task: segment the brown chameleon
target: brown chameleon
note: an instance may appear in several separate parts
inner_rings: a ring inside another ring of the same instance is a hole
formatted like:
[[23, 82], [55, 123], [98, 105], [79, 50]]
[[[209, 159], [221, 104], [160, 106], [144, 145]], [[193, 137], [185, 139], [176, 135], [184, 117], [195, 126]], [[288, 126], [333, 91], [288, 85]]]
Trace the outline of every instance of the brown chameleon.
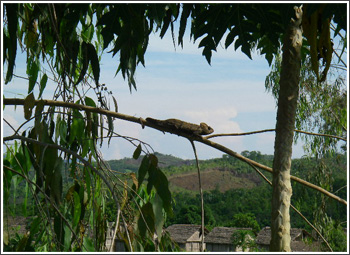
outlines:
[[172, 131], [177, 132], [181, 132], [189, 134], [198, 135], [196, 136], [212, 134], [211, 133], [215, 130], [209, 126], [205, 123], [200, 123], [200, 125], [190, 123], [182, 121], [182, 120], [175, 119], [171, 119], [161, 120], [150, 118], [146, 118], [146, 122], [147, 121], [155, 125], [169, 129]]

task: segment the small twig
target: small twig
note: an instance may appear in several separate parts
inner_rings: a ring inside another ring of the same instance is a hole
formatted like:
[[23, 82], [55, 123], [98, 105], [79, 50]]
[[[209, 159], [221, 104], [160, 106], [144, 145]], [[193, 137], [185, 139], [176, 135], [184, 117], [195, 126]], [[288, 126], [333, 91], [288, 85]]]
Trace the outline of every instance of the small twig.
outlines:
[[197, 155], [196, 148], [194, 144], [193, 140], [189, 139], [193, 149], [196, 161], [197, 170], [198, 174], [199, 187], [201, 202], [201, 232], [202, 230], [201, 242], [200, 251], [203, 252], [204, 252], [204, 234], [205, 236], [204, 223], [205, 216], [204, 207], [204, 200], [203, 191], [202, 187], [200, 170], [198, 157]]

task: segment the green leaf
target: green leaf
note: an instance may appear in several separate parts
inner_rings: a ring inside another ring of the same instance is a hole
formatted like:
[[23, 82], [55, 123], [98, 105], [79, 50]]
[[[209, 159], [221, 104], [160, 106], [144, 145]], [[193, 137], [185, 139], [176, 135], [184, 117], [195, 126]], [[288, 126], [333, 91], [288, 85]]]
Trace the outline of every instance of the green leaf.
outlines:
[[95, 248], [91, 239], [87, 237], [84, 237], [83, 240], [83, 252], [96, 252]]
[[[16, 4], [15, 4], [8, 3], [3, 5], [6, 9], [8, 28], [9, 37], [5, 38], [5, 40], [8, 39], [10, 43], [6, 43], [8, 52], [8, 67], [6, 75], [5, 84], [6, 84], [12, 79], [16, 56], [17, 48], [17, 37], [18, 15], [17, 13], [18, 9], [18, 5]], [[4, 59], [6, 56], [6, 54], [4, 54]]]
[[118, 106], [117, 101], [113, 95], [112, 98], [114, 102], [115, 108], [115, 112], [118, 112]]
[[72, 224], [73, 230], [78, 224], [80, 219], [81, 211], [81, 205], [80, 198], [79, 194], [75, 191], [73, 193], [74, 199], [73, 220]]
[[237, 35], [236, 28], [234, 27], [229, 33], [226, 38], [225, 41], [225, 48], [227, 49], [232, 43]]
[[35, 114], [35, 126], [39, 126], [42, 118], [42, 112], [44, 108], [45, 103], [44, 102], [43, 100], [39, 100], [37, 104], [36, 103]]
[[60, 144], [63, 145], [66, 143], [67, 143], [66, 137], [67, 135], [67, 128], [68, 130], [67, 123], [63, 120], [62, 119], [59, 123], [59, 127], [57, 131], [56, 129], [56, 133], [58, 131], [59, 136], [61, 140], [60, 139]]
[[29, 186], [27, 181], [26, 184], [24, 191], [25, 191], [24, 196], [24, 200], [22, 206], [22, 211], [24, 216], [27, 216], [27, 208], [28, 202]]
[[190, 14], [191, 14], [192, 6], [193, 5], [185, 4], [184, 3], [180, 21], [180, 26], [179, 31], [178, 42], [179, 46], [181, 43], [181, 47], [183, 47], [183, 38], [186, 28], [187, 20]]
[[82, 114], [79, 111], [75, 110], [73, 112], [73, 119], [72, 123], [70, 127], [70, 134], [69, 143], [71, 143], [76, 139], [79, 141], [83, 138], [84, 134], [84, 129], [85, 125]]
[[95, 104], [94, 100], [89, 97], [86, 96], [84, 99], [85, 103], [87, 106], [96, 107], [96, 102]]
[[154, 185], [156, 189], [156, 190], [163, 202], [163, 205], [166, 212], [171, 215], [172, 214], [171, 197], [171, 193], [169, 189], [169, 186], [167, 178], [163, 172], [157, 167], [155, 172], [154, 175]]
[[17, 245], [16, 250], [17, 252], [21, 251], [25, 251], [26, 249], [24, 248], [26, 248], [29, 237], [27, 234], [24, 234], [23, 236]]
[[62, 193], [62, 187], [63, 189], [62, 182], [63, 184], [62, 177], [62, 172], [64, 168], [64, 163], [63, 159], [59, 157], [56, 161], [55, 164], [53, 175], [50, 179], [51, 179], [50, 188], [50, 194], [54, 199], [54, 200], [58, 205], [61, 201]]
[[41, 79], [40, 83], [40, 87], [39, 96], [38, 98], [41, 98], [43, 92], [45, 88], [47, 83], [48, 77], [46, 74], [44, 74]]
[[146, 204], [142, 206], [140, 214], [141, 214], [138, 220], [138, 224], [140, 236], [145, 236], [148, 229], [151, 231], [150, 235], [153, 236], [155, 229], [155, 218], [152, 205], [150, 202], [147, 202]]
[[71, 241], [72, 231], [70, 230], [68, 226], [64, 225], [64, 251], [70, 251]]
[[136, 161], [138, 159], [140, 155], [142, 150], [141, 143], [140, 143], [135, 150], [133, 154], [133, 157]]
[[113, 118], [111, 116], [107, 116], [108, 126], [108, 132], [107, 136], [109, 136], [108, 144], [109, 144], [113, 134], [114, 128], [113, 122]]
[[31, 57], [32, 58], [29, 58], [27, 66], [27, 72], [29, 80], [28, 93], [28, 94], [32, 92], [36, 83], [38, 75], [39, 69], [39, 63]]
[[[64, 226], [63, 228], [64, 222], [61, 216], [59, 215], [55, 215], [54, 220], [54, 229], [56, 236], [57, 239], [59, 244], [63, 244], [64, 242], [65, 235], [64, 230]], [[59, 250], [61, 250], [61, 247], [59, 247]]]
[[88, 195], [88, 200], [90, 199], [91, 193], [91, 179], [89, 171], [89, 169], [85, 167], [84, 170], [84, 178], [86, 185], [86, 189], [87, 189], [86, 191]]
[[26, 120], [29, 120], [31, 118], [32, 112], [33, 107], [34, 109], [35, 103], [35, 99], [33, 93], [31, 93], [25, 98], [24, 103], [24, 116]]
[[82, 66], [80, 71], [80, 75], [78, 79], [75, 84], [76, 85], [80, 83], [83, 79], [88, 69], [89, 59], [87, 46], [88, 44], [84, 42], [83, 42], [81, 46], [81, 54], [82, 58], [81, 63], [82, 61]]
[[163, 202], [158, 193], [156, 193], [153, 199], [152, 204], [154, 214], [155, 222], [155, 228], [157, 236], [160, 237], [162, 236], [162, 231], [164, 223], [163, 210], [162, 211], [163, 206]]
[[100, 69], [99, 61], [97, 53], [95, 47], [90, 43], [87, 44], [87, 49], [89, 54], [88, 54], [92, 69], [95, 82], [97, 86], [99, 85]]
[[148, 168], [150, 167], [150, 162], [149, 157], [147, 154], [143, 159], [139, 168], [138, 173], [138, 182], [140, 187], [142, 183], [147, 172], [148, 172]]

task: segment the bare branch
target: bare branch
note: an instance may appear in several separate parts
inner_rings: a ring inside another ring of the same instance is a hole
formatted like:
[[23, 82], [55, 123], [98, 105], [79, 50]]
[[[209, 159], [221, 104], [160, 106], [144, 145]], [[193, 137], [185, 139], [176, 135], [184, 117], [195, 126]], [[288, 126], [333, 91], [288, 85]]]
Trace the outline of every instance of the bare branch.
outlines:
[[200, 250], [202, 252], [204, 252], [204, 232], [205, 234], [204, 225], [205, 214], [204, 209], [204, 199], [202, 186], [201, 177], [200, 171], [199, 162], [195, 145], [194, 144], [193, 140], [189, 139], [193, 149], [196, 161], [196, 164], [198, 176], [199, 187], [201, 202], [201, 230], [202, 232]]
[[[215, 134], [206, 136], [205, 138], [208, 139], [216, 137], [227, 136], [240, 136], [256, 134], [261, 133], [269, 132], [273, 132], [276, 130], [274, 129], [264, 129], [266, 130], [261, 130], [249, 132], [241, 133], [235, 133], [219, 134]], [[347, 141], [347, 139], [345, 138], [333, 135], [316, 133], [299, 130], [294, 130], [295, 132], [310, 135], [328, 137], [333, 138], [345, 141]]]

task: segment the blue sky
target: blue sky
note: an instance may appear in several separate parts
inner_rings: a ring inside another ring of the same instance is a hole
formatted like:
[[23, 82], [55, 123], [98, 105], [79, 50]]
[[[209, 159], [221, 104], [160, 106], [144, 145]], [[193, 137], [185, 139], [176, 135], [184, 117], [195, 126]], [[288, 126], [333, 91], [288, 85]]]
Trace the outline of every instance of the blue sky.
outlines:
[[[146, 67], [139, 66], [136, 73], [137, 91], [130, 92], [127, 82], [123, 80], [121, 74], [115, 75], [119, 59], [117, 55], [113, 58], [107, 53], [102, 56], [100, 82], [105, 83], [118, 101], [119, 112], [143, 118], [150, 117], [160, 119], [175, 118], [194, 123], [206, 122], [218, 133], [248, 132], [257, 130], [275, 128], [276, 107], [274, 98], [265, 91], [264, 82], [270, 68], [264, 58], [255, 53], [252, 61], [239, 50], [235, 52], [231, 47], [227, 50], [219, 46], [218, 51], [213, 53], [211, 67], [207, 62], [198, 46], [189, 40], [189, 35], [185, 36], [183, 49], [177, 46], [175, 51], [169, 31], [161, 41], [158, 34], [151, 36], [147, 52], [145, 57]], [[194, 158], [193, 152], [190, 144], [187, 140], [175, 135], [167, 134], [148, 128], [142, 129], [140, 125], [120, 120], [115, 120], [115, 130], [118, 134], [137, 138], [151, 145], [155, 151], [187, 159]], [[239, 153], [245, 150], [255, 150], [265, 154], [273, 154], [274, 148], [274, 132], [249, 136], [216, 138], [212, 140], [222, 144]], [[107, 141], [101, 149], [104, 159], [118, 159], [131, 156], [135, 148], [123, 139], [113, 139], [108, 147]], [[26, 94], [27, 85], [25, 80], [15, 79], [9, 84], [3, 87], [5, 97], [23, 97], [15, 93]], [[16, 127], [23, 121], [23, 108], [6, 107], [2, 115]], [[223, 153], [201, 144], [197, 144], [198, 156], [202, 159], [221, 157]], [[16, 63], [16, 74], [25, 76], [25, 54], [20, 54]], [[52, 99], [52, 94], [56, 85], [50, 82], [46, 87], [44, 98]], [[303, 156], [302, 142], [293, 147], [293, 157], [299, 157]], [[5, 136], [12, 133], [5, 124], [3, 132]], [[38, 95], [37, 88], [34, 95]]]

